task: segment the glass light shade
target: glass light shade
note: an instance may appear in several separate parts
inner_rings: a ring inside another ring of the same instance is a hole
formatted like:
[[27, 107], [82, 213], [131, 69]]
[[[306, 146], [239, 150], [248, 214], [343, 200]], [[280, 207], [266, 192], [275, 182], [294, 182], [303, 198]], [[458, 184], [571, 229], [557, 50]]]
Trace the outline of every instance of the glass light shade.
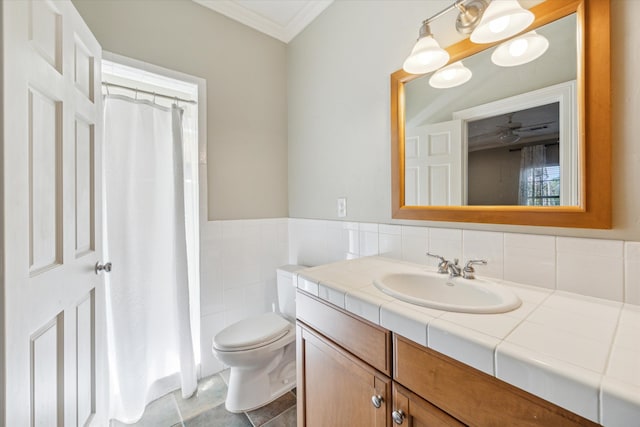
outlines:
[[534, 30], [523, 35], [508, 41], [498, 46], [492, 54], [491, 59], [493, 63], [499, 66], [508, 67], [521, 65], [533, 61], [545, 53], [549, 46], [548, 40], [544, 36], [537, 34]]
[[520, 135], [518, 135], [512, 132], [508, 132], [499, 136], [498, 139], [501, 143], [507, 144], [511, 144], [516, 142], [520, 140], [521, 139]]
[[449, 88], [458, 86], [463, 84], [470, 80], [472, 76], [472, 72], [461, 63], [461, 60], [440, 69], [433, 74], [429, 80], [430, 85], [435, 88]]
[[505, 39], [514, 35], [526, 29], [533, 21], [535, 17], [533, 13], [521, 7], [517, 0], [493, 0], [486, 9], [479, 24], [470, 36], [470, 40], [475, 43], [490, 43]]
[[449, 53], [440, 47], [437, 41], [431, 36], [426, 36], [419, 39], [414, 46], [410, 55], [405, 61], [402, 68], [407, 72], [413, 74], [425, 74], [440, 68], [449, 61]]

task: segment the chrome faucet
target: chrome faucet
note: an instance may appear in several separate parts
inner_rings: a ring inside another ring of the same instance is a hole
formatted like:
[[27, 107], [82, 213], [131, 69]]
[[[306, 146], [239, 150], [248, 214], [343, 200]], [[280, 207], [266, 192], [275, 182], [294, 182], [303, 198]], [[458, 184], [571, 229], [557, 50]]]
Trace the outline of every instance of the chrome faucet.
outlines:
[[439, 255], [433, 254], [426, 252], [426, 255], [435, 258], [439, 259], [438, 268], [438, 273], [443, 274], [444, 274], [448, 273], [449, 269], [448, 270], [449, 261], [448, 261], [443, 257]]
[[453, 262], [452, 262], [439, 255], [433, 254], [426, 252], [427, 256], [433, 257], [439, 259], [438, 268], [438, 273], [443, 274], [449, 274], [449, 278], [459, 277], [461, 276], [466, 279], [475, 279], [475, 270], [472, 265], [487, 265], [487, 260], [480, 259], [468, 261], [462, 269], [458, 263], [459, 261], [456, 257]]
[[450, 277], [457, 277], [461, 276], [462, 270], [458, 263], [460, 261], [456, 258], [453, 262], [447, 260], [443, 257], [439, 255], [433, 254], [426, 252], [426, 255], [432, 257], [439, 259], [438, 268], [438, 273], [443, 274], [449, 274]]
[[487, 264], [487, 260], [469, 260], [463, 269], [463, 278], [468, 279], [475, 279], [475, 270], [472, 265], [485, 265]]
[[460, 261], [456, 258], [453, 263], [449, 262], [448, 264], [448, 268], [449, 276], [450, 278], [462, 276], [461, 275], [462, 270], [458, 263]]

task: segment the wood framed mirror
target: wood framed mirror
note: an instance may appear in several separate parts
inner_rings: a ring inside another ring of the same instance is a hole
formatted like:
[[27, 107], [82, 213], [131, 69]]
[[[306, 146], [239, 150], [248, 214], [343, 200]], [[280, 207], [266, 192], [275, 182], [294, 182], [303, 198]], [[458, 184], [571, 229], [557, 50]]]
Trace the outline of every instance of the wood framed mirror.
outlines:
[[[575, 192], [572, 201], [559, 206], [527, 206], [519, 204], [466, 205], [466, 200], [456, 205], [407, 203], [406, 112], [407, 84], [425, 76], [410, 74], [400, 69], [391, 75], [391, 120], [392, 218], [397, 219], [485, 223], [586, 228], [611, 228], [611, 141], [610, 0], [548, 0], [529, 9], [535, 14], [535, 21], [525, 32], [537, 29], [570, 16], [575, 16], [575, 38], [576, 42], [574, 139], [577, 150], [575, 154]], [[447, 48], [450, 55], [450, 64], [492, 49], [502, 42], [491, 44], [474, 44], [467, 38]], [[503, 124], [501, 128], [514, 127], [510, 117], [508, 127]]]

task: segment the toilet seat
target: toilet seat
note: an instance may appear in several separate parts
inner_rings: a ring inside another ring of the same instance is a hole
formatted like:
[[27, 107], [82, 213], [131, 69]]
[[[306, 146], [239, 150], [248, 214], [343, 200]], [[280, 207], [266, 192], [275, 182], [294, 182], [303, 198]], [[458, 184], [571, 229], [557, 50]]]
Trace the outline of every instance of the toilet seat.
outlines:
[[271, 312], [245, 319], [235, 323], [229, 326], [216, 335], [213, 340], [213, 344], [215, 349], [223, 351], [239, 351], [248, 350], [264, 346], [276, 341], [285, 335], [290, 331], [292, 325], [286, 320], [276, 313]]

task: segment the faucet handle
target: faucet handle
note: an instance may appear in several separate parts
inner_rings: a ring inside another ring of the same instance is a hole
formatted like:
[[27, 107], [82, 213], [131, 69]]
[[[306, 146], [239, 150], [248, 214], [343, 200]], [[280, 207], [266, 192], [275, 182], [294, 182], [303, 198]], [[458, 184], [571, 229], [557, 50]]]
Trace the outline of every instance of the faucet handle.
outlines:
[[427, 251], [426, 254], [426, 255], [430, 257], [437, 258], [442, 262], [446, 261], [445, 258], [439, 255], [435, 254], [433, 254]]
[[433, 254], [426, 252], [426, 255], [435, 258], [439, 259], [438, 268], [438, 273], [442, 274], [446, 274], [448, 273], [448, 269], [449, 261], [448, 261], [443, 257], [439, 255]]
[[463, 269], [463, 277], [467, 279], [474, 279], [475, 277], [474, 272], [475, 274], [475, 268], [474, 270], [473, 265], [485, 265], [488, 263], [487, 260], [469, 260]]

